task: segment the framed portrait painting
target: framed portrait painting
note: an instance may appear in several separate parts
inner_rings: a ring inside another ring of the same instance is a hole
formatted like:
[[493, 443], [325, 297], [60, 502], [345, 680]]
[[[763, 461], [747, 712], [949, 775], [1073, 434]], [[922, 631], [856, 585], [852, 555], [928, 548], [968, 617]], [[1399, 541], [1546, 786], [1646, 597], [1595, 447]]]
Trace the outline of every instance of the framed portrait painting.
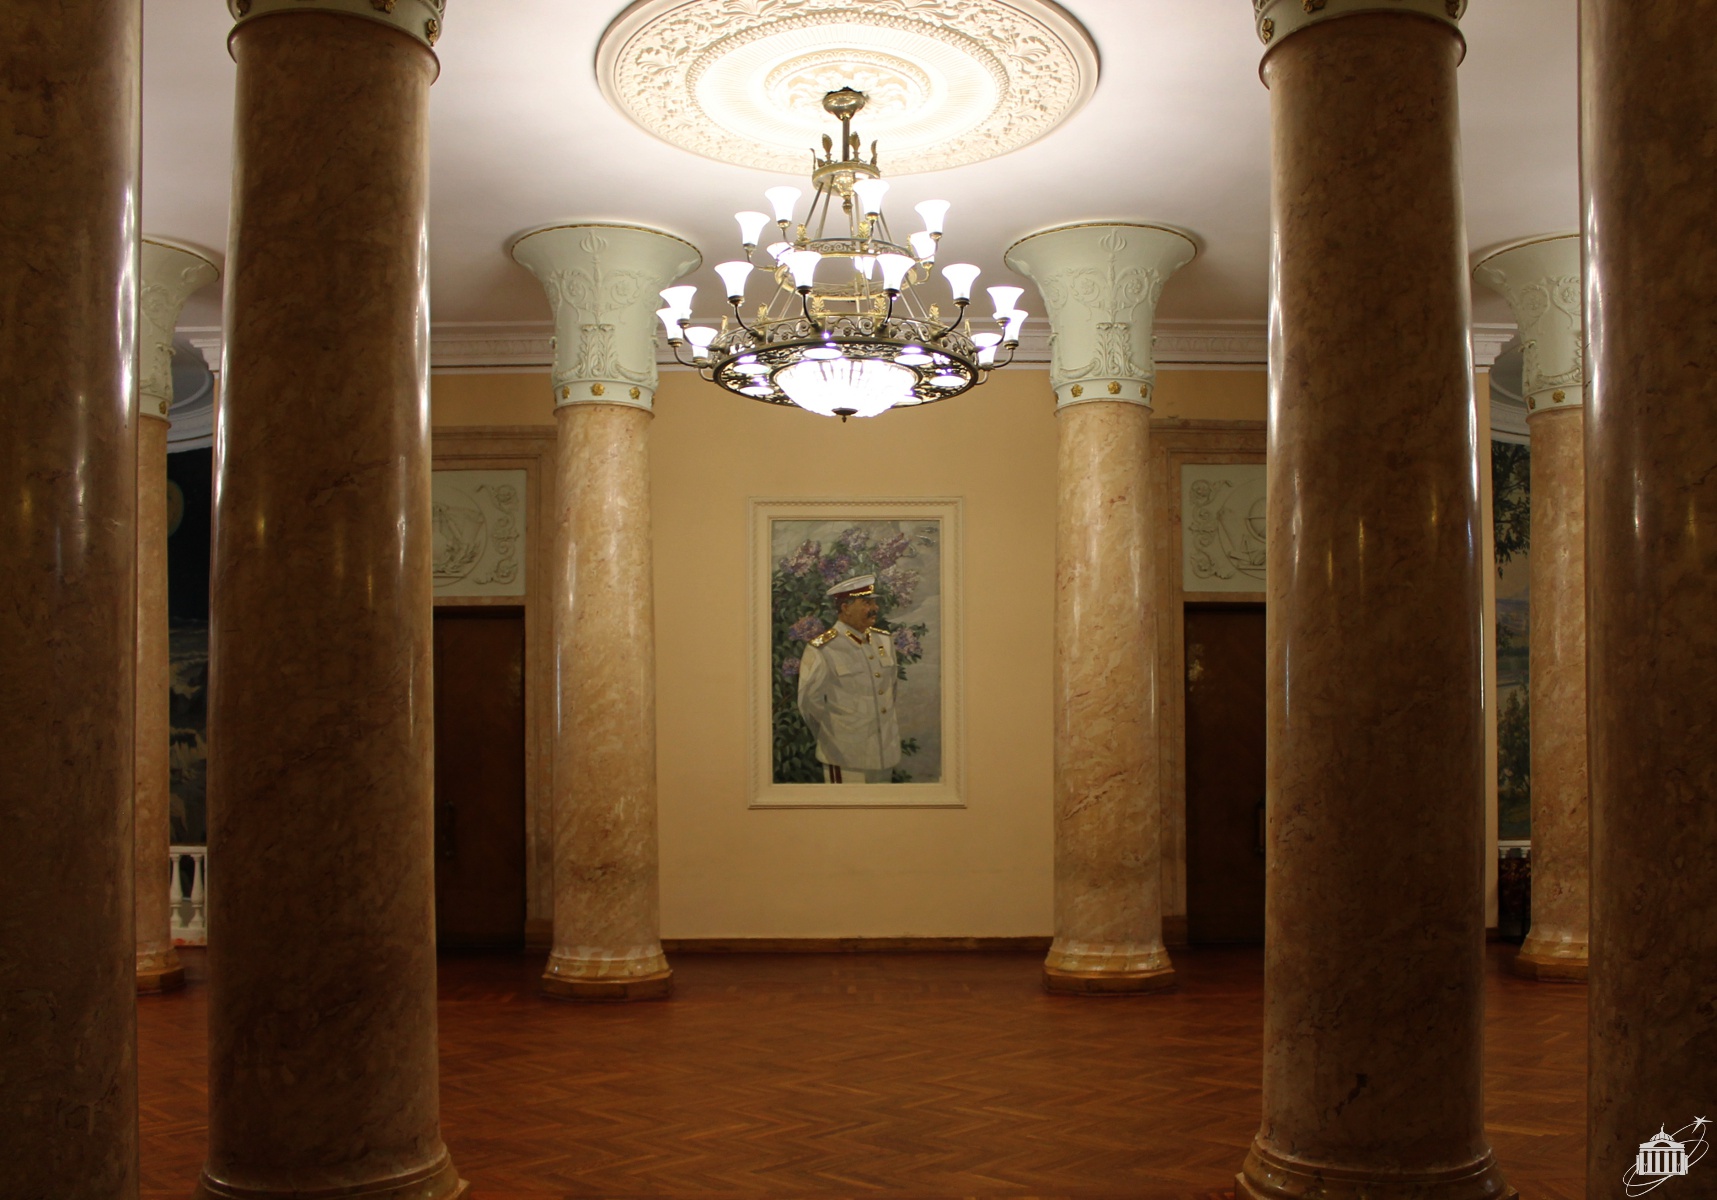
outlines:
[[963, 805], [959, 614], [961, 505], [958, 499], [794, 500], [752, 500], [752, 806], [757, 807], [947, 807]]

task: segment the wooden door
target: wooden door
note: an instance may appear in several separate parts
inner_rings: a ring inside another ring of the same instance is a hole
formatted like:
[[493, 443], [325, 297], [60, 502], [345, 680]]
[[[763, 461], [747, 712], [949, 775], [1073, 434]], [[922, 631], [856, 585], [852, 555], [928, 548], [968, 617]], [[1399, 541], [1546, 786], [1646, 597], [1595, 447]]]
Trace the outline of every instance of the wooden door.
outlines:
[[525, 919], [524, 622], [522, 608], [438, 608], [434, 618], [436, 916], [438, 945], [448, 949], [523, 948]]
[[1262, 942], [1264, 935], [1264, 871], [1263, 808], [1265, 792], [1265, 622], [1263, 605], [1190, 606], [1185, 610], [1187, 903], [1189, 941], [1196, 943]]

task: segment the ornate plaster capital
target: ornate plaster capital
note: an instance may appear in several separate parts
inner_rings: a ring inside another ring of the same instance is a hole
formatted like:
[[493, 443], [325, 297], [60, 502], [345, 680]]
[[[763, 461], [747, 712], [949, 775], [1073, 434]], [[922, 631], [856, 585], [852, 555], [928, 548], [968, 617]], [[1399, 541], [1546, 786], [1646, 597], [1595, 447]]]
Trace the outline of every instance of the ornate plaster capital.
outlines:
[[1004, 256], [1007, 267], [1032, 279], [1044, 299], [1052, 329], [1050, 348], [1051, 381], [1059, 407], [1085, 402], [1116, 401], [1151, 406], [1155, 375], [1153, 337], [1156, 308], [1167, 278], [1195, 257], [1196, 245], [1188, 235], [1166, 227], [1117, 223], [1091, 223], [1059, 227], [1034, 234], [1013, 245]]
[[1522, 390], [1528, 405], [1528, 418], [1548, 411], [1584, 406], [1585, 374], [1581, 239], [1577, 233], [1525, 239], [1482, 255], [1474, 269], [1475, 278], [1507, 298], [1519, 325], [1523, 361]]
[[1272, 49], [1294, 33], [1319, 23], [1360, 13], [1406, 13], [1434, 19], [1457, 29], [1467, 6], [1467, 0], [1253, 0], [1258, 36], [1267, 48]]
[[583, 403], [612, 403], [650, 409], [658, 381], [656, 366], [656, 311], [663, 305], [658, 292], [702, 264], [701, 253], [687, 241], [651, 228], [614, 224], [589, 223], [548, 226], [522, 234], [511, 247], [514, 259], [533, 272], [545, 288], [555, 319], [553, 380], [556, 406]]
[[173, 399], [172, 361], [175, 329], [184, 304], [192, 294], [221, 277], [219, 268], [207, 256], [186, 246], [163, 239], [146, 236], [141, 239], [139, 293], [139, 407], [141, 415], [166, 421]]
[[379, 22], [400, 30], [431, 49], [441, 37], [446, 0], [227, 0], [228, 8], [235, 20], [235, 28], [265, 16], [298, 12], [317, 12], [341, 14]]

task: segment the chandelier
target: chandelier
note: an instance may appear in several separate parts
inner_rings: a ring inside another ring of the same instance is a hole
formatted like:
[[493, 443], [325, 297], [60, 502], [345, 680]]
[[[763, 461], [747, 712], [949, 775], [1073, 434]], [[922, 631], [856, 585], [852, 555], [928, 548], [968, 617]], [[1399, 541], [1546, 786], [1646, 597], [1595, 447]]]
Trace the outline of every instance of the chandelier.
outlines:
[[[891, 408], [926, 404], [961, 394], [985, 380], [991, 370], [1011, 364], [1027, 314], [1018, 304], [1023, 287], [990, 287], [996, 330], [974, 333], [967, 313], [980, 268], [966, 263], [945, 264], [940, 271], [951, 292], [953, 312], [945, 319], [939, 304], [926, 303], [922, 290], [931, 279], [949, 202], [929, 199], [915, 206], [926, 228], [898, 243], [882, 212], [889, 185], [878, 166], [876, 142], [866, 162], [851, 121], [866, 105], [866, 95], [849, 87], [827, 93], [822, 107], [841, 122], [839, 158], [831, 135], [822, 137], [823, 156], [813, 156], [812, 197], [803, 222], [794, 222], [801, 189], [781, 186], [767, 190], [778, 238], [761, 246], [771, 215], [751, 211], [737, 213], [745, 258], [717, 265], [732, 311], [718, 327], [691, 324], [695, 287], [686, 284], [661, 291], [666, 306], [657, 313], [677, 361], [734, 394], [841, 418], [875, 416]], [[767, 297], [748, 320], [744, 312], [748, 279], [758, 269], [773, 282]]]

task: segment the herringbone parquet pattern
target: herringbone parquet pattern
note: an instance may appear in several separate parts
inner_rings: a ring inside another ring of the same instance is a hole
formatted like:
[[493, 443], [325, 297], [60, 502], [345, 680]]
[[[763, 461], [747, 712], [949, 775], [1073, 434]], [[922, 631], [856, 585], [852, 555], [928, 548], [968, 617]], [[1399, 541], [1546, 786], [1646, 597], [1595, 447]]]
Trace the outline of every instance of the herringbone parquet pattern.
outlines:
[[[682, 955], [675, 961], [678, 995], [671, 1003], [586, 1007], [539, 1000], [535, 958], [447, 958], [441, 966], [444, 1134], [476, 1200], [673, 1197], [677, 1200], [844, 1200], [851, 1197], [924, 1198], [1214, 1200], [1227, 1192], [1258, 1122], [1262, 958], [1255, 948], [1179, 951], [1180, 991], [1143, 999], [1052, 998], [1039, 991], [1037, 954]], [[1509, 979], [1494, 958], [1489, 991], [1488, 1109], [1495, 1149], [1525, 1200], [1578, 1200], [1582, 1196], [1585, 990]], [[189, 992], [140, 1002], [145, 1197], [185, 1198], [205, 1153], [204, 991], [196, 962]]]

